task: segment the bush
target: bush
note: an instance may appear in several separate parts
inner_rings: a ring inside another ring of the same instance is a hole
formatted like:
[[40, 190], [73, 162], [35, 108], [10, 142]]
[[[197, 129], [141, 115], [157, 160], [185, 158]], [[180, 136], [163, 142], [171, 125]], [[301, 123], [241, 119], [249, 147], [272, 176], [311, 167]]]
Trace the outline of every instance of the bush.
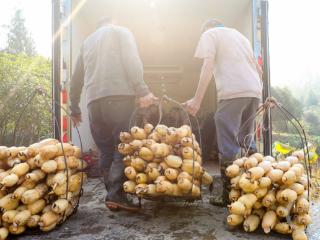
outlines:
[[[302, 142], [302, 140], [298, 134], [294, 134], [282, 133], [273, 132], [272, 137], [273, 142], [277, 142], [276, 141], [283, 143], [288, 144], [293, 147], [299, 149], [303, 147]], [[307, 136], [307, 141], [313, 143], [317, 146], [320, 146], [320, 136], [316, 136], [312, 135], [311, 136]], [[303, 140], [304, 142], [304, 139]]]
[[28, 145], [52, 134], [52, 125], [50, 109], [51, 105], [51, 100], [46, 97], [41, 96], [37, 94], [30, 103], [27, 102], [35, 91], [39, 86], [51, 95], [51, 61], [41, 56], [28, 56], [24, 54], [11, 54], [0, 52], [0, 145]]

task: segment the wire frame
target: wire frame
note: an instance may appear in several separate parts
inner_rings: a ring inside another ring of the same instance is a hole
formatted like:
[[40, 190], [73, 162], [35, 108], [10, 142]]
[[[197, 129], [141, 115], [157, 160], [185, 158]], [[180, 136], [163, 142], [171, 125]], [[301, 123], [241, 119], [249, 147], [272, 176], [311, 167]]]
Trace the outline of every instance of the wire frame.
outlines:
[[[245, 136], [244, 135], [243, 144], [241, 144], [241, 139], [240, 141], [239, 136], [242, 130], [249, 125], [251, 121], [255, 120], [259, 120], [258, 118], [262, 113], [263, 117], [258, 121], [262, 123], [263, 121], [267, 116], [265, 113], [263, 104], [257, 110], [257, 111], [250, 116], [249, 117], [242, 125], [239, 130], [239, 132], [237, 136], [236, 135], [236, 140], [239, 146], [244, 146], [245, 154], [244, 154], [245, 156], [248, 155], [250, 148], [251, 144], [254, 142], [254, 138], [257, 134], [259, 129], [257, 128], [255, 128], [254, 132]], [[248, 145], [246, 140], [249, 138], [250, 138], [250, 141]], [[261, 126], [263, 126], [263, 124], [258, 124]], [[264, 131], [265, 129], [261, 130]]]
[[[270, 97], [258, 108], [256, 113], [249, 117], [248, 121], [243, 124], [245, 125], [240, 128], [242, 128], [246, 126], [250, 120], [256, 119], [257, 117], [262, 115], [260, 121], [264, 122], [263, 121], [267, 116], [269, 110], [273, 110], [273, 111], [277, 110], [279, 112], [280, 116], [285, 123], [289, 122], [294, 129], [297, 133], [299, 137], [304, 155], [303, 162], [305, 170], [306, 170], [308, 186], [308, 199], [310, 202], [310, 191], [312, 188], [311, 182], [313, 178], [310, 161], [310, 153], [306, 133], [302, 125], [298, 119], [292, 114], [280, 103], [273, 97]], [[319, 180], [317, 177], [315, 180], [315, 186], [318, 190], [320, 189]], [[286, 219], [288, 223], [292, 223], [292, 220], [290, 216], [287, 216]], [[239, 139], [237, 137], [238, 144], [240, 145]], [[286, 129], [288, 129], [288, 125], [286, 124]], [[268, 129], [262, 129], [263, 132]], [[248, 149], [246, 149], [246, 154], [248, 153]], [[253, 136], [250, 140], [253, 141]], [[254, 133], [255, 135], [257, 128]], [[262, 126], [264, 124], [259, 124]], [[288, 206], [291, 207], [293, 206]]]
[[[55, 124], [59, 129], [58, 128], [59, 136], [58, 136], [62, 151], [66, 168], [65, 170], [66, 174], [66, 189], [65, 198], [67, 201], [69, 192], [68, 193], [69, 183], [69, 171], [67, 162], [67, 158], [64, 150], [63, 143], [62, 141], [60, 132], [61, 132], [59, 121], [54, 114], [53, 105], [48, 102], [48, 109], [50, 112], [52, 116], [52, 118]], [[40, 87], [34, 90], [30, 95], [23, 107], [16, 122], [16, 126], [14, 128], [14, 136], [16, 133], [17, 126], [22, 118], [22, 117], [25, 112], [25, 109], [33, 102], [34, 98], [38, 95], [43, 97], [46, 98], [51, 101], [52, 99], [50, 95], [45, 92], [45, 90]], [[65, 215], [65, 211], [63, 217], [60, 223], [64, 222], [67, 218], [73, 215], [77, 210], [79, 206], [80, 199], [83, 193], [83, 160], [81, 157], [81, 175], [80, 192], [77, 198], [77, 202], [73, 210], [73, 213], [68, 216]], [[77, 126], [75, 126], [76, 131], [79, 138], [80, 144], [81, 155], [83, 155], [83, 146], [81, 136], [79, 130]], [[54, 104], [55, 104], [60, 107], [61, 110], [65, 111], [66, 115], [70, 117], [71, 116], [67, 109], [64, 108], [60, 103], [55, 100], [53, 100]]]
[[[163, 117], [164, 113], [163, 109], [163, 105], [168, 102], [174, 103], [176, 105], [184, 112], [189, 125], [192, 129], [195, 127], [197, 127], [198, 132], [199, 136], [199, 144], [200, 148], [202, 147], [201, 134], [200, 129], [200, 125], [197, 117], [194, 117], [196, 122], [196, 126], [194, 126], [191, 121], [190, 116], [181, 103], [171, 98], [166, 95], [163, 95], [157, 104], [158, 108], [159, 118], [157, 124], [153, 127], [153, 131], [157, 126], [161, 124]], [[174, 202], [178, 201], [183, 200], [187, 202], [192, 202], [195, 200], [201, 200], [202, 198], [201, 194], [202, 190], [202, 184], [200, 180], [200, 196], [197, 198], [192, 196], [192, 187], [191, 190], [185, 196], [177, 197], [167, 196], [151, 197], [145, 196], [139, 197], [139, 201], [142, 198], [153, 201], [161, 201], [170, 202], [170, 201]], [[137, 113], [139, 109], [135, 108], [130, 118], [129, 123], [129, 131], [133, 125], [134, 124], [136, 124], [135, 118]], [[193, 185], [195, 180], [194, 178], [195, 164], [193, 160], [192, 171], [192, 183]], [[193, 153], [193, 159], [195, 159], [195, 149], [194, 140], [192, 137], [192, 142], [193, 150], [192, 155]]]

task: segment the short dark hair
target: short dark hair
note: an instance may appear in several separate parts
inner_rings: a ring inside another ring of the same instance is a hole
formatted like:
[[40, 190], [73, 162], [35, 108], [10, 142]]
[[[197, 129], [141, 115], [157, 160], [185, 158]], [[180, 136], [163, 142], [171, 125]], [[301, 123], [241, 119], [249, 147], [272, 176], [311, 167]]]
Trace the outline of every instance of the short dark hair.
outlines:
[[97, 26], [100, 27], [104, 25], [108, 24], [112, 22], [112, 18], [108, 16], [104, 16], [106, 17], [101, 18], [98, 23]]
[[208, 29], [214, 28], [219, 26], [223, 26], [222, 22], [218, 21], [220, 20], [214, 19], [209, 19], [205, 21], [202, 26], [201, 31], [203, 32], [207, 30]]

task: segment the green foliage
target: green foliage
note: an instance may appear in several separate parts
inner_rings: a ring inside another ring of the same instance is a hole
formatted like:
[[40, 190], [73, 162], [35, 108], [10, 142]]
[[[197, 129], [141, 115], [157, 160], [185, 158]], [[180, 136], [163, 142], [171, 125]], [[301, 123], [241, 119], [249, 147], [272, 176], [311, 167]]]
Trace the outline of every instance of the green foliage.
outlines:
[[25, 20], [22, 14], [22, 10], [17, 10], [15, 13], [14, 17], [12, 18], [11, 23], [9, 27], [9, 32], [7, 38], [7, 45], [6, 52], [13, 54], [25, 53], [26, 54], [30, 56], [34, 56], [36, 54], [34, 42], [29, 33], [25, 25]]
[[[272, 87], [271, 90], [272, 96], [276, 98], [293, 116], [300, 120], [302, 116], [303, 111], [303, 107], [301, 103], [297, 99], [290, 91], [290, 90], [286, 88]], [[277, 109], [272, 112], [272, 116], [273, 128], [275, 131], [296, 133], [296, 131], [293, 127], [289, 120], [292, 120], [292, 118], [287, 119], [278, 109]]]
[[303, 106], [301, 102], [296, 98], [288, 88], [271, 87], [271, 95], [277, 99], [287, 110], [297, 118], [300, 119], [302, 115], [303, 111]]
[[315, 106], [312, 108], [308, 108], [310, 109], [305, 110], [303, 117], [304, 121], [308, 127], [308, 133], [314, 135], [320, 135], [320, 112], [319, 114], [320, 109], [319, 106]]
[[[273, 142], [279, 142], [290, 145], [292, 147], [299, 149], [303, 148], [303, 145], [302, 140], [298, 134], [291, 134], [285, 133], [273, 132], [272, 138]], [[320, 146], [320, 137], [318, 136], [307, 136], [307, 141], [311, 143], [315, 144], [315, 146]]]
[[[318, 106], [318, 98], [313, 90], [308, 90], [309, 94], [305, 94], [304, 98], [305, 100], [303, 106], [302, 101], [297, 100], [296, 95], [294, 95], [286, 88], [272, 87], [272, 95], [294, 116], [299, 120], [308, 136], [309, 141], [314, 142], [318, 146], [320, 146], [320, 125], [320, 106]], [[286, 143], [293, 147], [300, 148], [302, 147], [300, 138], [297, 131], [293, 125], [290, 120], [286, 119], [283, 115], [279, 110], [273, 110], [272, 113], [273, 141], [273, 142], [278, 141], [282, 143]]]
[[[300, 100], [300, 106], [295, 107], [301, 109], [303, 113], [299, 119], [303, 124], [305, 129], [308, 134], [316, 136], [320, 136], [320, 107], [319, 103], [320, 95], [319, 96], [320, 89], [320, 85], [319, 83], [320, 79], [320, 75], [316, 73], [312, 74], [310, 73], [301, 80], [298, 85], [290, 85], [289, 88], [293, 92], [295, 97]], [[279, 99], [282, 103], [286, 102], [280, 98]], [[276, 131], [280, 131], [282, 129], [279, 127]], [[283, 123], [282, 128], [283, 130]]]
[[290, 145], [291, 146], [298, 149], [303, 147], [303, 145], [301, 139], [298, 134], [294, 134], [282, 133], [273, 132], [273, 134], [272, 138], [273, 142], [279, 142]]
[[0, 145], [28, 145], [52, 134], [51, 107], [51, 99], [38, 94], [35, 90], [40, 87], [45, 91], [51, 95], [51, 61], [41, 56], [36, 56], [35, 45], [25, 25], [25, 21], [21, 10], [17, 10], [11, 21], [7, 38], [7, 46], [5, 50], [0, 53]]
[[27, 145], [44, 137], [51, 136], [52, 132], [50, 106], [51, 100], [38, 94], [37, 93], [29, 105], [28, 101], [34, 92], [39, 86], [51, 95], [51, 61], [41, 56], [28, 56], [24, 54], [10, 54], [2, 52], [0, 55], [0, 145]]
[[313, 90], [309, 90], [309, 92], [306, 96], [305, 101], [305, 107], [309, 107], [314, 106], [318, 104], [318, 97]]

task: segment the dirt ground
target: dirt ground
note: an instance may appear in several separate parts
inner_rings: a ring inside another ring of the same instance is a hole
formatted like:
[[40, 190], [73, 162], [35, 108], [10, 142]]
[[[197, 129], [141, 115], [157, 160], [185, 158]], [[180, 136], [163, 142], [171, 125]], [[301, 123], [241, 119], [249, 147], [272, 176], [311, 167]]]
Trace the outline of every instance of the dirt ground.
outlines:
[[[117, 240], [138, 240], [142, 239], [151, 240], [191, 240], [195, 239], [208, 240], [243, 240], [247, 239], [254, 240], [275, 240], [290, 239], [292, 238], [279, 235], [265, 235], [260, 232], [248, 234], [241, 230], [231, 230], [226, 227], [225, 221], [227, 212], [225, 208], [211, 206], [208, 201], [210, 194], [208, 190], [205, 190], [203, 200], [188, 204], [182, 203], [156, 203], [148, 201], [143, 202], [143, 210], [137, 214], [132, 214], [125, 212], [112, 212], [106, 209], [104, 205], [105, 192], [103, 182], [99, 179], [91, 179], [85, 184], [84, 192], [78, 212], [71, 217], [57, 229], [48, 233], [28, 234], [14, 239], [35, 240], [45, 239], [50, 240], [66, 239], [75, 240], [100, 240], [104, 239]], [[315, 223], [308, 228], [309, 240], [320, 240], [320, 231], [319, 224]], [[320, 219], [320, 210], [313, 212], [314, 222]], [[216, 180], [215, 189], [221, 189], [221, 185]]]

